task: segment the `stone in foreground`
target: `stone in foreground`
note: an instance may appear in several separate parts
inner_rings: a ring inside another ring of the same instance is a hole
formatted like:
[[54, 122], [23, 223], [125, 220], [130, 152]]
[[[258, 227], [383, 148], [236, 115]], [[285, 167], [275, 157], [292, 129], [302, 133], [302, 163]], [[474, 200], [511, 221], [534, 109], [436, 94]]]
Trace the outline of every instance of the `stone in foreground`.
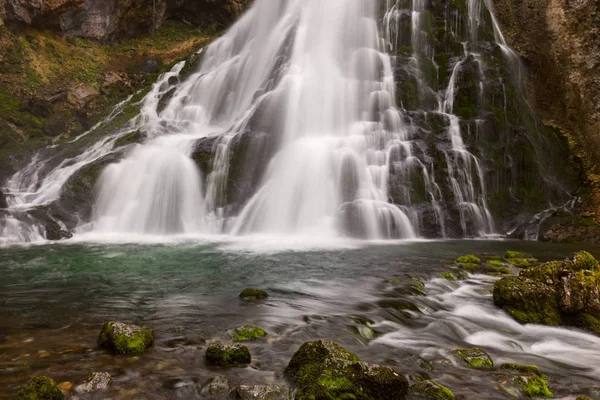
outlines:
[[239, 400], [291, 400], [293, 397], [292, 392], [288, 386], [284, 385], [267, 385], [255, 386], [241, 385], [236, 387], [232, 394], [234, 399]]
[[30, 380], [30, 381], [22, 390], [18, 392], [14, 399], [17, 400], [63, 400], [64, 396], [63, 393], [53, 380], [49, 378], [41, 376], [37, 376]]
[[155, 335], [154, 331], [144, 326], [130, 325], [119, 322], [112, 321], [106, 323], [102, 326], [98, 341], [98, 346], [116, 354], [123, 355], [140, 355], [153, 345]]
[[234, 365], [247, 364], [251, 363], [251, 355], [248, 347], [238, 344], [226, 344], [221, 342], [217, 342], [209, 345], [206, 351], [206, 359], [209, 364], [225, 366], [230, 366]]
[[293, 356], [285, 370], [285, 374], [297, 387], [296, 400], [303, 400], [352, 399], [371, 400], [401, 400], [406, 398], [408, 393], [408, 382], [400, 373], [389, 367], [364, 363], [358, 357], [335, 342], [320, 340], [303, 344]]
[[533, 323], [553, 326], [564, 325], [572, 325], [589, 331], [600, 336], [600, 268], [597, 262], [591, 254], [583, 251], [574, 254], [562, 261], [551, 261], [536, 267], [521, 271], [518, 277], [511, 277], [502, 279], [495, 284], [493, 295], [495, 305], [503, 309], [516, 320], [522, 323]]
[[422, 398], [438, 400], [455, 400], [455, 396], [450, 390], [436, 382], [429, 380], [425, 380], [414, 384], [416, 385], [411, 386], [411, 394], [417, 397]]
[[79, 394], [86, 394], [95, 392], [105, 390], [112, 384], [112, 378], [109, 373], [103, 372], [100, 373], [96, 372], [92, 372], [87, 378], [85, 383], [76, 387], [75, 392]]
[[463, 363], [472, 368], [479, 369], [485, 369], [493, 367], [493, 362], [491, 358], [483, 349], [479, 348], [468, 348], [464, 349], [458, 349], [453, 351], [452, 354], [461, 359]]
[[526, 396], [532, 398], [553, 398], [553, 393], [549, 390], [548, 385], [546, 380], [536, 375], [530, 375], [528, 376], [521, 376], [514, 379], [514, 381], [521, 389]]
[[250, 288], [246, 288], [240, 293], [239, 297], [244, 300], [247, 301], [257, 300], [261, 300], [265, 299], [269, 297], [269, 295], [265, 290], [259, 289]]

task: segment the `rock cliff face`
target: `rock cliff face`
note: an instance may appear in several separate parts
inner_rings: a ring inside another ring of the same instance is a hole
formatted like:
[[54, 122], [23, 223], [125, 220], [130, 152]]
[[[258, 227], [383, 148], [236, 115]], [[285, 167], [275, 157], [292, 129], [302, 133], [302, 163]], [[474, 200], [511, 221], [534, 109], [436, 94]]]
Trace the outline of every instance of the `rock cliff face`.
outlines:
[[19, 28], [30, 26], [58, 31], [68, 36], [82, 37], [102, 41], [113, 41], [131, 37], [148, 32], [160, 26], [168, 19], [176, 19], [200, 26], [221, 29], [229, 24], [239, 16], [247, 4], [248, 0], [201, 0], [197, 1], [189, 0], [0, 0], [0, 25], [5, 24], [10, 27]]
[[597, 169], [600, 161], [600, 2], [593, 0], [496, 0], [494, 5], [497, 16], [507, 35], [508, 40], [524, 59], [529, 71], [530, 101], [535, 110], [544, 118], [547, 123], [556, 126], [571, 138], [576, 151], [583, 157], [589, 169]]

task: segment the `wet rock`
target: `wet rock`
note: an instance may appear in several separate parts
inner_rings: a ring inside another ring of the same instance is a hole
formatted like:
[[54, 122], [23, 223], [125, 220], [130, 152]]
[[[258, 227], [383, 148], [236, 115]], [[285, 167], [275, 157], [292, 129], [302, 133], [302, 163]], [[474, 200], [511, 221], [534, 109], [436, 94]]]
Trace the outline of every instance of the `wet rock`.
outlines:
[[240, 293], [239, 297], [247, 301], [256, 300], [260, 300], [265, 299], [269, 297], [269, 294], [264, 290], [260, 289], [246, 288]]
[[99, 346], [116, 354], [127, 355], [138, 355], [144, 353], [147, 349], [151, 347], [154, 341], [155, 335], [154, 331], [144, 326], [130, 325], [119, 322], [110, 321], [106, 323], [102, 326], [98, 341]]
[[503, 363], [500, 368], [505, 370], [514, 371], [522, 373], [534, 374], [539, 376], [543, 376], [540, 370], [537, 366], [533, 365], [525, 365], [509, 363]]
[[364, 363], [355, 355], [351, 353], [335, 342], [320, 340], [303, 344], [293, 356], [284, 372], [297, 386], [296, 399], [301, 400], [309, 399], [320, 400], [335, 398], [353, 398], [391, 400], [405, 399], [408, 393], [408, 382], [401, 374], [389, 367]]
[[208, 393], [212, 396], [218, 397], [222, 397], [228, 395], [230, 391], [230, 386], [228, 381], [225, 377], [221, 376], [215, 376], [207, 387]]
[[410, 389], [411, 394], [417, 397], [422, 398], [438, 400], [454, 400], [455, 398], [454, 394], [448, 389], [442, 385], [438, 383], [431, 380], [424, 380], [413, 385]]
[[451, 281], [457, 281], [457, 277], [452, 273], [448, 272], [443, 272], [440, 276], [441, 279], [443, 279]]
[[237, 386], [232, 393], [232, 397], [237, 400], [288, 400], [292, 399], [292, 391], [287, 385], [272, 385], [253, 386], [243, 385]]
[[53, 221], [50, 221], [45, 224], [45, 239], [52, 241], [57, 241], [65, 239], [69, 239], [72, 238], [73, 234], [69, 232], [62, 229], [59, 224]]
[[481, 348], [467, 348], [465, 349], [459, 349], [452, 351], [452, 354], [457, 357], [465, 364], [469, 367], [479, 369], [485, 369], [493, 367], [493, 362], [490, 356]]
[[225, 366], [243, 364], [249, 364], [251, 361], [251, 355], [248, 347], [238, 344], [226, 344], [221, 342], [217, 342], [209, 345], [206, 351], [206, 359], [209, 364]]
[[85, 383], [76, 387], [74, 391], [78, 394], [86, 394], [106, 390], [112, 383], [112, 378], [109, 373], [104, 372], [100, 373], [96, 372], [92, 372], [86, 379]]
[[166, 109], [166, 108], [173, 97], [177, 89], [178, 88], [172, 88], [167, 92], [162, 95], [159, 100], [157, 107], [157, 113], [159, 114]]
[[503, 278], [494, 285], [494, 303], [503, 309], [520, 323], [535, 323], [553, 326], [562, 325], [573, 325], [587, 330], [600, 336], [600, 269], [597, 262], [592, 255], [586, 252], [579, 252], [562, 261], [552, 261], [537, 267], [524, 270], [516, 277]]
[[0, 193], [0, 209], [7, 208], [8, 208], [8, 205], [6, 196], [1, 190]]
[[232, 331], [232, 337], [234, 341], [241, 342], [256, 340], [262, 338], [268, 334], [261, 328], [257, 326], [245, 325], [237, 328]]
[[532, 398], [536, 398], [540, 397], [547, 398], [552, 398], [553, 396], [552, 392], [549, 390], [548, 385], [546, 380], [536, 375], [530, 375], [528, 376], [521, 376], [514, 378], [514, 382], [518, 385], [526, 396]]
[[471, 254], [467, 254], [459, 257], [454, 261], [459, 264], [464, 263], [469, 263], [478, 264], [482, 263], [480, 258], [476, 256]]
[[53, 380], [49, 378], [41, 376], [36, 376], [13, 398], [16, 400], [63, 400], [64, 397], [63, 393]]
[[575, 400], [594, 400], [591, 397], [585, 396], [577, 396]]
[[534, 258], [531, 254], [523, 252], [511, 251], [507, 251], [504, 256], [507, 262], [515, 267], [520, 268], [527, 268], [535, 266], [539, 264], [538, 260]]

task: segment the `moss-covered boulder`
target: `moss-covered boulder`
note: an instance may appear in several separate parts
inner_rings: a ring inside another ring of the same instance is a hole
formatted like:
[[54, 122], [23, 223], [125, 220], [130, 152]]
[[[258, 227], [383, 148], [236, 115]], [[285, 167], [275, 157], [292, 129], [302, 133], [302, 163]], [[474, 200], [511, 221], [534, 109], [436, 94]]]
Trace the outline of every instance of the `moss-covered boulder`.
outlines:
[[507, 251], [504, 256], [506, 262], [510, 264], [515, 267], [523, 269], [533, 267], [539, 265], [538, 260], [534, 258], [531, 254], [525, 252], [511, 251]]
[[443, 272], [440, 276], [441, 279], [443, 279], [451, 281], [457, 281], [457, 278], [453, 273], [449, 272]]
[[410, 387], [410, 391], [412, 395], [418, 398], [421, 398], [437, 400], [454, 400], [455, 398], [454, 394], [448, 389], [442, 385], [434, 381], [430, 380], [423, 380]]
[[249, 325], [245, 325], [235, 329], [230, 333], [234, 341], [241, 342], [256, 340], [262, 338], [268, 334], [261, 328], [257, 326]]
[[41, 376], [38, 376], [31, 379], [29, 383], [20, 391], [17, 394], [14, 399], [17, 400], [63, 400], [64, 397], [63, 393], [53, 380], [49, 378]]
[[260, 289], [249, 288], [245, 288], [240, 294], [239, 297], [244, 300], [247, 301], [257, 300], [261, 300], [265, 299], [269, 297], [269, 293], [264, 290]]
[[358, 357], [335, 342], [320, 340], [303, 344], [293, 356], [285, 370], [285, 374], [297, 387], [296, 400], [323, 400], [336, 399], [377, 400], [400, 400], [405, 399], [408, 393], [408, 382], [402, 375], [390, 367], [363, 363]]
[[209, 345], [206, 351], [206, 359], [208, 363], [214, 365], [227, 366], [247, 364], [251, 363], [251, 355], [248, 347], [238, 344], [228, 344], [221, 342], [216, 342]]
[[551, 261], [536, 267], [521, 271], [518, 277], [503, 278], [495, 284], [493, 293], [494, 303], [521, 323], [533, 323], [553, 326], [568, 325], [579, 327], [600, 336], [600, 269], [598, 263], [590, 253], [578, 251], [563, 261]]
[[455, 260], [455, 262], [461, 264], [465, 263], [470, 264], [481, 264], [481, 260], [480, 258], [476, 256], [471, 254], [467, 254], [459, 257]]
[[536, 375], [529, 375], [527, 376], [521, 376], [514, 378], [514, 382], [518, 385], [526, 396], [532, 398], [553, 398], [553, 393], [549, 390], [548, 385], [546, 380]]
[[493, 367], [493, 362], [490, 356], [481, 348], [466, 348], [464, 349], [459, 349], [452, 351], [452, 354], [462, 361], [465, 365], [471, 368], [480, 369], [485, 369]]
[[143, 353], [153, 345], [155, 335], [154, 331], [144, 326], [131, 325], [120, 322], [111, 321], [106, 323], [102, 326], [98, 341], [99, 347], [120, 355], [138, 355]]

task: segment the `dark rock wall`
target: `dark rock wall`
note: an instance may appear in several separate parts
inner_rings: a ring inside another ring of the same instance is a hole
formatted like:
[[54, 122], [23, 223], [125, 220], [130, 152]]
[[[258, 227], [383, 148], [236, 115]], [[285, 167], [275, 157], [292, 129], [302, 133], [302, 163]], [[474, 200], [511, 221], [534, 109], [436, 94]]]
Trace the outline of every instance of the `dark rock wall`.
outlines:
[[223, 29], [233, 22], [244, 10], [248, 4], [249, 0], [0, 0], [0, 25], [3, 23], [15, 29], [31, 26], [38, 28], [56, 30], [68, 36], [82, 37], [102, 41], [116, 41], [148, 32], [160, 26], [169, 18], [216, 30]]

